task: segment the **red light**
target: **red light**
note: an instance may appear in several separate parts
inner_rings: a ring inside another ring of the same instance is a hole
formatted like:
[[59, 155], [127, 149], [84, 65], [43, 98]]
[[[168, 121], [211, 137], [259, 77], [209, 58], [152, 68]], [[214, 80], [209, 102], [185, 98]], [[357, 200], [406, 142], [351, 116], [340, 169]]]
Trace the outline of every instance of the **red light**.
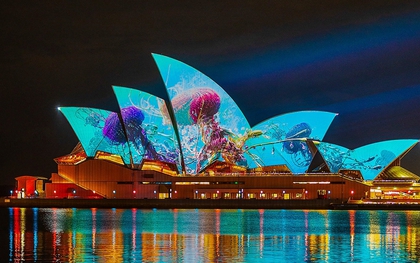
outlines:
[[136, 192], [134, 189], [133, 191], [134, 195]]
[[352, 189], [351, 194], [354, 194], [354, 191]]

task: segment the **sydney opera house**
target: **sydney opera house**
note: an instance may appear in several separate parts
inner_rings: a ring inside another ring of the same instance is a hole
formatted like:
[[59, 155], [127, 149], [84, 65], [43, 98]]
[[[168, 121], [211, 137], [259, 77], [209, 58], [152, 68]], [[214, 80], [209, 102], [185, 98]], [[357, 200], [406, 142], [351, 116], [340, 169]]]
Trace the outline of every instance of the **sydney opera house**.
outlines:
[[136, 89], [114, 86], [113, 90], [120, 108], [118, 112], [86, 107], [63, 107], [59, 109], [67, 120], [80, 141], [69, 154], [55, 159], [58, 169], [45, 184], [43, 189], [26, 189], [27, 196], [36, 192], [40, 197], [53, 198], [198, 199], [346, 199], [420, 199], [420, 177], [401, 167], [401, 160], [419, 141], [412, 139], [403, 139], [377, 142], [354, 149], [349, 149], [323, 140], [332, 121], [337, 117], [336, 113], [317, 111], [302, 111], [279, 115], [251, 127], [246, 118], [232, 98], [217, 84], [199, 71], [177, 60], [162, 55], [152, 54], [168, 92], [169, 103], [153, 95]]

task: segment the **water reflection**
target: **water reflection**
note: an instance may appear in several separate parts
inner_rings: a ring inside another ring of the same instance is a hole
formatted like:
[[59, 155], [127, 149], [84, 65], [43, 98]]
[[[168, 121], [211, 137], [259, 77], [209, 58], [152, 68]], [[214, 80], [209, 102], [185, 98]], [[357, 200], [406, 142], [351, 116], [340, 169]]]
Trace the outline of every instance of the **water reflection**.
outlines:
[[94, 262], [221, 262], [232, 261], [239, 262], [280, 261], [301, 262], [378, 262], [415, 261], [420, 255], [419, 251], [420, 211], [361, 211], [265, 210], [184, 210], [180, 209], [166, 210], [116, 209], [49, 209], [9, 208], [9, 247], [9, 261]]

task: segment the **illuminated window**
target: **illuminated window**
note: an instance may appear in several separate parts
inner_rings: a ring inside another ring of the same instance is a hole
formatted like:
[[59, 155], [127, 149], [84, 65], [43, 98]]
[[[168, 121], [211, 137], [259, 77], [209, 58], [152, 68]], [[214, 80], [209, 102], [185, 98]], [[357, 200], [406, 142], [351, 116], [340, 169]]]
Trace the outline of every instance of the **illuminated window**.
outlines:
[[169, 193], [159, 193], [159, 197], [157, 198], [161, 199], [165, 199], [169, 198]]

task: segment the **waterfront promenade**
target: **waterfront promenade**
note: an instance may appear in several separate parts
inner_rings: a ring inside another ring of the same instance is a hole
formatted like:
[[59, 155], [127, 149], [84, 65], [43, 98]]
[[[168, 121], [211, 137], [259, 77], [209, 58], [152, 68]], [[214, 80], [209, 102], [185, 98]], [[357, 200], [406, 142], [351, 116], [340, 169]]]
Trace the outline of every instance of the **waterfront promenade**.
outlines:
[[150, 209], [154, 208], [169, 209], [192, 209], [196, 208], [207, 209], [329, 209], [332, 201], [327, 199], [319, 200], [264, 200], [254, 199], [250, 200], [240, 199], [26, 199], [0, 198], [0, 207], [30, 207], [71, 208], [143, 208]]
[[420, 202], [415, 202], [411, 200], [379, 200], [351, 201], [341, 202], [341, 200], [322, 199], [302, 200], [280, 200], [240, 199], [28, 199], [0, 198], [0, 207], [27, 207], [50, 208], [136, 208], [152, 209], [154, 208], [161, 209], [260, 209], [323, 209], [346, 210], [420, 210]]

